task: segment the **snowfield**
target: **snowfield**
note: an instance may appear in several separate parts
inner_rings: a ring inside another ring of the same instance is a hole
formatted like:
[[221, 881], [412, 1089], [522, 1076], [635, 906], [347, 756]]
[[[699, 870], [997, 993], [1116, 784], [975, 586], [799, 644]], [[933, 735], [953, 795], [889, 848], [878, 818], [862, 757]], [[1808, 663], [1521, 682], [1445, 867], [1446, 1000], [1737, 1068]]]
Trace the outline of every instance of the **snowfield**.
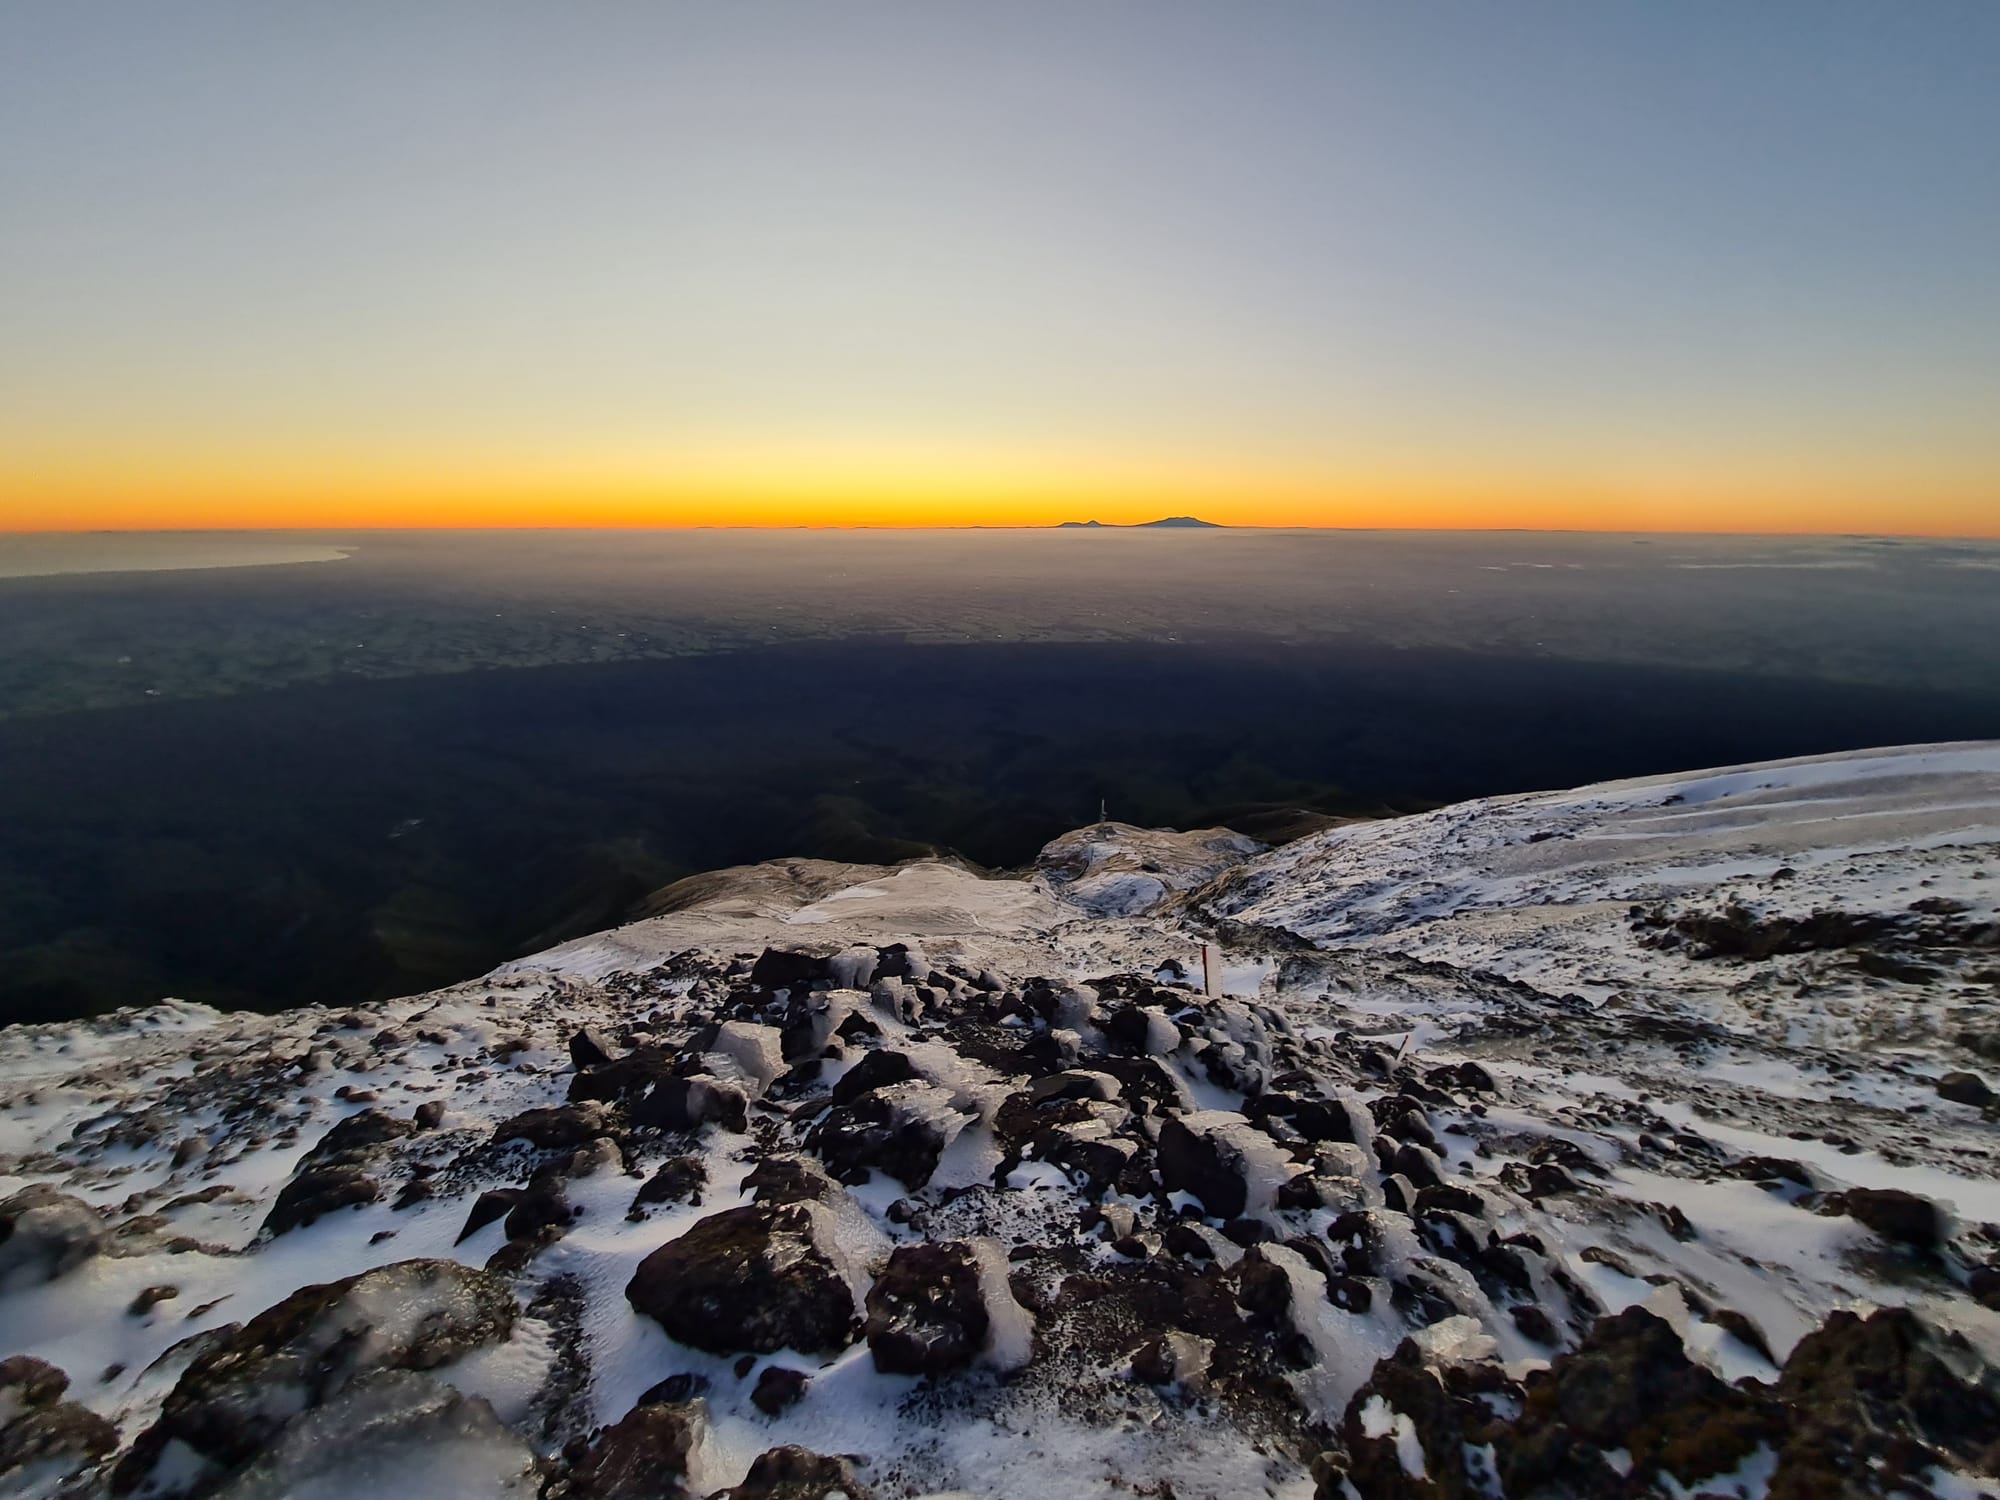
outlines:
[[[441, 992], [338, 1011], [228, 1015], [177, 1002], [61, 1026], [0, 1029], [0, 1493], [23, 1496], [444, 1497], [1366, 1496], [2000, 1495], [2000, 805], [2000, 744], [1879, 750], [1500, 798], [1319, 834], [1272, 851], [1224, 830], [1078, 829], [1014, 879], [934, 860], [891, 869], [794, 860], [698, 876], [657, 895], [650, 916]], [[1221, 994], [1204, 993], [1202, 945], [1218, 953]]]

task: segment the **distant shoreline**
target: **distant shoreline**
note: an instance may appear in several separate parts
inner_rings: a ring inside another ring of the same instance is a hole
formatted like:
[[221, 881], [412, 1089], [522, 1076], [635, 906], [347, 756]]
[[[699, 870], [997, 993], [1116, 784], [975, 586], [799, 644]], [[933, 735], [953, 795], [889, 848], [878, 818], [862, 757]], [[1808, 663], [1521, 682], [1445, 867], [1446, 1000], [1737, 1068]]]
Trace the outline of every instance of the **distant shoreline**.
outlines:
[[355, 549], [351, 546], [311, 545], [259, 535], [199, 533], [94, 533], [0, 533], [0, 580], [86, 574], [179, 571], [344, 561]]

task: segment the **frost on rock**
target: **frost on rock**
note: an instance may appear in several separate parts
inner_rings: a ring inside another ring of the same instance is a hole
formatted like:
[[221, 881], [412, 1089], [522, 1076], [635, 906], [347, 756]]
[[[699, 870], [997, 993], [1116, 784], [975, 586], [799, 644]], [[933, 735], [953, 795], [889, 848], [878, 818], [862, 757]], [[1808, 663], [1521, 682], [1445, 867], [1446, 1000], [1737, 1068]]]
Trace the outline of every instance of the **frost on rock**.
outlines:
[[815, 1202], [742, 1206], [704, 1218], [678, 1239], [653, 1252], [638, 1267], [626, 1289], [626, 1299], [678, 1341], [715, 1353], [837, 1350], [854, 1341], [857, 1320], [849, 1281], [842, 1267], [828, 1210]]
[[57, 1192], [43, 1184], [33, 1184], [0, 1201], [0, 1294], [56, 1279], [71, 1272], [101, 1250], [105, 1233], [99, 1214], [83, 1200]]
[[330, 1400], [367, 1370], [430, 1370], [507, 1336], [517, 1315], [513, 1294], [496, 1278], [449, 1260], [397, 1262], [338, 1282], [303, 1288], [233, 1331], [195, 1358], [168, 1394], [158, 1418], [119, 1465], [113, 1488], [126, 1494], [151, 1480], [171, 1445], [186, 1449], [210, 1468], [230, 1469], [258, 1453], [289, 1420]]
[[[1477, 803], [1312, 837], [1269, 853], [1119, 827], [1082, 831], [1020, 879], [921, 861], [896, 870], [788, 861], [681, 882], [643, 919], [427, 996], [262, 1017], [172, 1007], [0, 1032], [0, 1353], [0, 1493], [58, 1497], [538, 1493], [545, 1500], [723, 1494], [733, 1500], [1073, 1495], [1369, 1496], [1979, 1493], [2000, 1469], [2000, 1148], [1990, 1095], [2000, 891], [2000, 746], [1878, 752]], [[1217, 996], [1197, 988], [1202, 944], [1221, 947]]]
[[1221, 1111], [1205, 1111], [1167, 1120], [1161, 1130], [1159, 1142], [1161, 1179], [1170, 1190], [1183, 1189], [1196, 1195], [1210, 1215], [1227, 1219], [1265, 1212], [1273, 1206], [1280, 1188], [1291, 1176], [1292, 1161], [1273, 1141], [1238, 1114]]
[[534, 1453], [521, 1438], [503, 1427], [485, 1401], [463, 1396], [436, 1378], [399, 1370], [377, 1370], [361, 1376], [335, 1399], [293, 1421], [273, 1444], [216, 1492], [214, 1500], [354, 1500], [370, 1494], [392, 1494], [399, 1500], [479, 1500], [537, 1496], [541, 1479]]

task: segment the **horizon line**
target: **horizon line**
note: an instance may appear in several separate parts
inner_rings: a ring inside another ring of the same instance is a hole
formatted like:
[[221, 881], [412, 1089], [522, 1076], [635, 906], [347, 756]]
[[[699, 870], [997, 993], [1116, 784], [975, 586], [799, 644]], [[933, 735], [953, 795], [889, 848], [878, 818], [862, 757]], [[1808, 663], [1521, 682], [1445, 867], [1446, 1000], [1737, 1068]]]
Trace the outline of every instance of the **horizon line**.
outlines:
[[359, 533], [596, 532], [680, 532], [713, 531], [770, 532], [826, 531], [941, 532], [990, 531], [1031, 532], [1110, 530], [1156, 531], [1173, 534], [1211, 530], [1431, 534], [1693, 537], [2000, 542], [2000, 531], [1988, 533], [1933, 531], [1847, 531], [1686, 528], [1621, 528], [1541, 526], [1361, 526], [1207, 522], [1194, 526], [1161, 526], [1156, 523], [952, 523], [889, 525], [877, 523], [682, 523], [606, 522], [568, 525], [519, 522], [488, 524], [318, 524], [249, 526], [121, 527], [0, 527], [0, 537], [59, 536], [168, 536]]

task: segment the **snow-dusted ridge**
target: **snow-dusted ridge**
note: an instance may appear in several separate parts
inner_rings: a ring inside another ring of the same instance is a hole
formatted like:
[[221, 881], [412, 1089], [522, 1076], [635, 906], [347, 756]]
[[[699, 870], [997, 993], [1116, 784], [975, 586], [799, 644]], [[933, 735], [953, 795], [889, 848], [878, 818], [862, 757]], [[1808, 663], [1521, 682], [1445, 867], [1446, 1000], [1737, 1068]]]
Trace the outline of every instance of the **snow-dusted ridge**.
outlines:
[[[887, 868], [788, 860], [683, 882], [646, 918], [437, 993], [339, 1012], [227, 1015], [178, 1003], [62, 1026], [0, 1029], [0, 1357], [0, 1494], [440, 1496], [1282, 1495], [1981, 1494], [2000, 1454], [2000, 1122], [2000, 744], [1877, 750], [1494, 799], [1318, 835], [1270, 852], [1218, 829], [1182, 834], [1105, 824], [1064, 836], [1025, 877], [995, 880], [942, 861]], [[1227, 995], [1200, 994], [1201, 944], [1220, 944]]]

